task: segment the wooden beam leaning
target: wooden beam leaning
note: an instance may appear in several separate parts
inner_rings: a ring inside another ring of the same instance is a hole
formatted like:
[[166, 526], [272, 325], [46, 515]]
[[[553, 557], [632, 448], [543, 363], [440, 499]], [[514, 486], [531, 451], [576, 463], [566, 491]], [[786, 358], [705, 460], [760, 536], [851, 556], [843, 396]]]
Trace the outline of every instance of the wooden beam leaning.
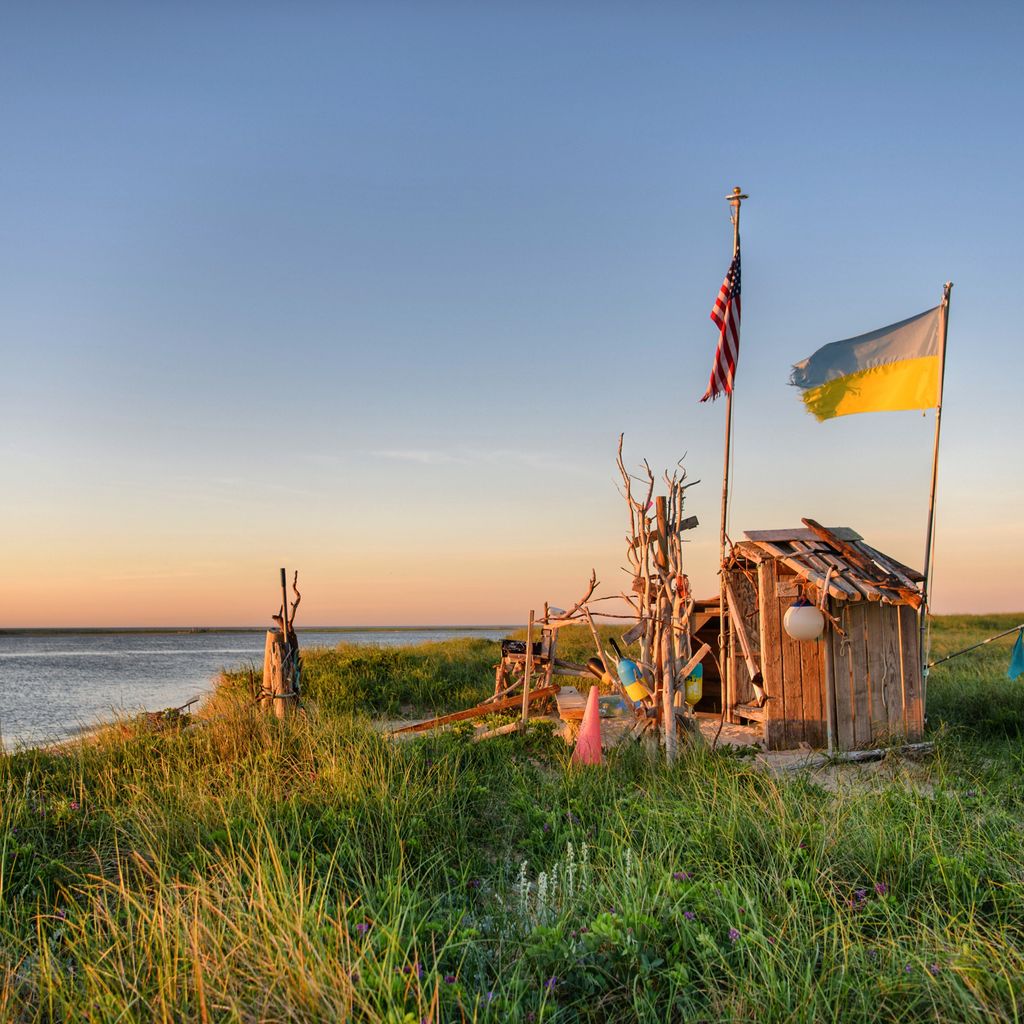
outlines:
[[887, 572], [876, 562], [852, 543], [845, 541], [812, 519], [804, 518], [803, 522], [808, 528], [842, 555], [854, 568], [858, 569], [870, 578], [875, 585], [894, 592], [915, 610], [920, 607], [923, 599], [916, 587], [908, 588], [898, 576]]
[[[425, 731], [456, 722], [463, 721], [514, 708], [520, 706], [521, 702], [517, 695], [506, 699], [478, 705], [474, 707], [422, 722], [415, 723], [392, 730], [391, 735]], [[531, 704], [542, 699], [555, 696], [561, 690], [559, 685], [534, 689], [526, 700]]]

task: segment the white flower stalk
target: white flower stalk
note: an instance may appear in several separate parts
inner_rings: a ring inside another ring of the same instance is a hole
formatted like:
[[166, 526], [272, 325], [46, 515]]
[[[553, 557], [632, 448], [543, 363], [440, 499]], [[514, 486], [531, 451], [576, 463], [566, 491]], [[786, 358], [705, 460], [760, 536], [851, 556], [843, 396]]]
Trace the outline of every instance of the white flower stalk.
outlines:
[[521, 913], [525, 916], [528, 912], [529, 906], [529, 896], [530, 888], [527, 873], [528, 862], [524, 859], [520, 865], [518, 884], [518, 889], [520, 908]]

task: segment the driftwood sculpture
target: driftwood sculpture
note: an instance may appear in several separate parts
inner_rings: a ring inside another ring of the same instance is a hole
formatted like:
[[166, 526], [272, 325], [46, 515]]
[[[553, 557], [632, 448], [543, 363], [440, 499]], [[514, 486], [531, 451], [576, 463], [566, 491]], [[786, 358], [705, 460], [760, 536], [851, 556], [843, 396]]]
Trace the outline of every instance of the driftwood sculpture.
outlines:
[[683, 518], [685, 491], [699, 481], [688, 483], [681, 459], [673, 473], [664, 473], [666, 494], [655, 496], [655, 477], [646, 459], [642, 464], [643, 476], [633, 476], [626, 468], [623, 458], [623, 438], [620, 434], [617, 456], [623, 494], [629, 514], [629, 531], [625, 539], [631, 587], [622, 597], [634, 611], [637, 623], [622, 636], [626, 643], [640, 642], [639, 666], [650, 689], [649, 710], [662, 727], [668, 760], [675, 757], [677, 718], [686, 718], [685, 681], [706, 654], [706, 648], [693, 652], [690, 621], [694, 606], [688, 577], [683, 570], [683, 532], [698, 526], [696, 517]]
[[266, 710], [272, 709], [277, 718], [286, 718], [299, 706], [302, 664], [297, 637], [294, 627], [296, 613], [301, 600], [301, 594], [297, 588], [298, 570], [294, 573], [292, 588], [295, 598], [289, 610], [286, 569], [281, 568], [282, 602], [278, 613], [271, 616], [277, 627], [267, 631], [266, 638], [262, 688], [258, 698], [259, 705]]

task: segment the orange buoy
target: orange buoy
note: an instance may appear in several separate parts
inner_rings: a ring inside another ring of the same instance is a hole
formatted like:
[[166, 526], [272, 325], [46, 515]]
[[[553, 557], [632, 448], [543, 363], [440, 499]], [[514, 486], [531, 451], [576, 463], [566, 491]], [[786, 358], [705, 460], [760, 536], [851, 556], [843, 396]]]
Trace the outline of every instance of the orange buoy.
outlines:
[[596, 765], [602, 763], [601, 729], [598, 686], [591, 686], [588, 696], [586, 707], [580, 727], [577, 743], [571, 758], [573, 763]]

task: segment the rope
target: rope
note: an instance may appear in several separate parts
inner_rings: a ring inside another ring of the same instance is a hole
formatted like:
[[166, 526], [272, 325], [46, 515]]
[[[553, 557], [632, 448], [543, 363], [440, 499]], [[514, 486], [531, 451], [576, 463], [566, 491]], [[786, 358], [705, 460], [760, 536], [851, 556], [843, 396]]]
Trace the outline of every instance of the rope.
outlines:
[[961, 655], [971, 652], [995, 640], [1012, 634], [1024, 628], [1024, 623], [1021, 623], [971, 646], [955, 652], [927, 665], [926, 668], [930, 669], [936, 666]]

